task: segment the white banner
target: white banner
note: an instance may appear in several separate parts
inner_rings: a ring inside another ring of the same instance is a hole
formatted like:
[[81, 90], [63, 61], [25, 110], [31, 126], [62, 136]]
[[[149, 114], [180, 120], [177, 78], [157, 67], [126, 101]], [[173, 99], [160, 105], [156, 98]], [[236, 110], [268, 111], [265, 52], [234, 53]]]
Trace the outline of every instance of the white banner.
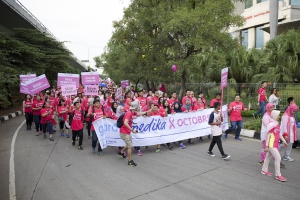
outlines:
[[[209, 124], [208, 126], [209, 117], [213, 109], [211, 108], [200, 111], [185, 113], [170, 114], [168, 117], [163, 118], [159, 116], [151, 117], [144, 117], [142, 116], [134, 119], [133, 129], [138, 130], [138, 134], [131, 133], [134, 146], [147, 146], [172, 142], [203, 136], [211, 134], [211, 128]], [[93, 122], [98, 139], [102, 148], [106, 148], [108, 146], [125, 146], [125, 144], [120, 137], [119, 129], [117, 126], [117, 120], [105, 119], [100, 119]], [[224, 105], [222, 109], [223, 117], [222, 129], [224, 130], [228, 129], [228, 124], [227, 105]]]

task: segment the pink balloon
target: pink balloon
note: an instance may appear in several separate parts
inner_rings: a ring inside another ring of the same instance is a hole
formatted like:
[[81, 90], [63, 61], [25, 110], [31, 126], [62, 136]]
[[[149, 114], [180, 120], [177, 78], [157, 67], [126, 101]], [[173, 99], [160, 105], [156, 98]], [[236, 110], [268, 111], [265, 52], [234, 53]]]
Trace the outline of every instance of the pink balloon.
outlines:
[[176, 72], [178, 70], [178, 66], [176, 65], [172, 65], [171, 69], [172, 69], [173, 72]]

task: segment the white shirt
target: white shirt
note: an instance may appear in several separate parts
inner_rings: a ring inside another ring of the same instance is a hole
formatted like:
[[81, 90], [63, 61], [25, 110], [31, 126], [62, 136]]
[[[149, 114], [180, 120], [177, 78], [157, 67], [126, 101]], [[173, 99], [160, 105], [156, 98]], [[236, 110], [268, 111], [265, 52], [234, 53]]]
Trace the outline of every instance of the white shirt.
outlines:
[[273, 94], [269, 97], [269, 102], [275, 105], [276, 107], [279, 103], [280, 99]]

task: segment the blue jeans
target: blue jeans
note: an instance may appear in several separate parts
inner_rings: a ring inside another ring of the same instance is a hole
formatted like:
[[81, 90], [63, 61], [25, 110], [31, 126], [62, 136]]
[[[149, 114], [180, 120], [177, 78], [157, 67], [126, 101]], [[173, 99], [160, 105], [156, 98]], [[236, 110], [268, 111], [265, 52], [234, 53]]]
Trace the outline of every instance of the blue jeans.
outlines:
[[36, 132], [38, 132], [42, 131], [42, 125], [40, 124], [41, 116], [39, 115], [33, 115], [35, 124], [36, 126]]
[[[96, 132], [93, 130], [92, 133], [92, 148], [96, 148], [96, 146], [98, 139]], [[101, 152], [102, 150], [100, 143], [99, 141], [98, 146], [98, 152]]]
[[263, 117], [265, 112], [266, 107], [266, 103], [265, 102], [261, 102], [259, 103], [260, 109], [253, 115], [256, 116], [261, 113], [261, 117]]
[[241, 130], [243, 125], [243, 121], [231, 121], [231, 127], [225, 131], [225, 134], [229, 134], [231, 132], [236, 129], [236, 125], [237, 127], [235, 138], [239, 138]]

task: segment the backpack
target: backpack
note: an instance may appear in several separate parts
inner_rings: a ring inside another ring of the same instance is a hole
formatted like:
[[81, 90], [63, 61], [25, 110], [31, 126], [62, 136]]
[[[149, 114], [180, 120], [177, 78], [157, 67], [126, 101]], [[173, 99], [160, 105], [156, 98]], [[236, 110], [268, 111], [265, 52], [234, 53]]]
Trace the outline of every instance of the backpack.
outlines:
[[123, 113], [122, 116], [121, 114], [117, 120], [117, 127], [120, 128], [124, 125], [123, 119], [126, 113], [127, 112]]

